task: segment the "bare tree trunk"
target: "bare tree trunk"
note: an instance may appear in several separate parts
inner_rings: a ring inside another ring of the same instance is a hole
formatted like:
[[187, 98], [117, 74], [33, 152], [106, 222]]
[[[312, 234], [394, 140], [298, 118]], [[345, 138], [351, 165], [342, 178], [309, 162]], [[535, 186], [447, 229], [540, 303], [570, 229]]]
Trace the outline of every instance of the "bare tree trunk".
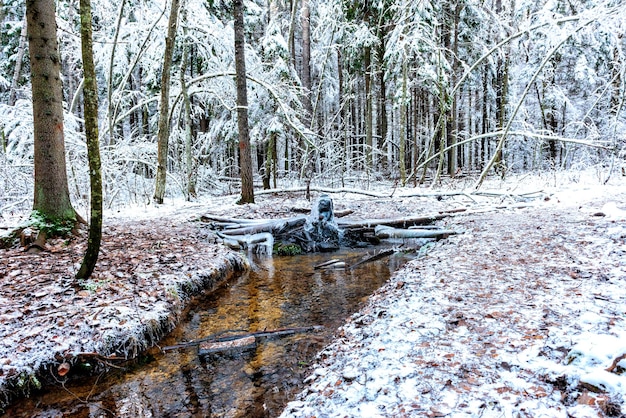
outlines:
[[309, 0], [302, 0], [301, 16], [302, 38], [302, 74], [301, 79], [304, 90], [304, 106], [307, 113], [308, 122], [307, 125], [311, 129], [313, 125], [313, 120], [311, 94], [311, 86], [312, 88], [310, 67], [311, 45], [310, 18]]
[[254, 192], [252, 163], [249, 134], [248, 116], [247, 88], [245, 58], [245, 44], [244, 23], [243, 0], [233, 0], [235, 51], [236, 83], [237, 91], [237, 112], [239, 136], [240, 172], [242, 186], [241, 197], [238, 203], [242, 204], [249, 203], [254, 203]]
[[[304, 124], [312, 130], [315, 123], [311, 94], [312, 87], [310, 63], [311, 51], [311, 37], [309, 0], [302, 0], [301, 15], [302, 39], [302, 60], [301, 79], [304, 92], [303, 97], [303, 104], [305, 111], [305, 119]], [[302, 156], [301, 176], [310, 181], [311, 176], [313, 175], [315, 158], [314, 151], [307, 141], [301, 140], [300, 143], [303, 151]]]
[[170, 14], [168, 24], [168, 32], [166, 40], [161, 81], [161, 92], [157, 140], [158, 147], [157, 156], [157, 167], [154, 198], [155, 203], [163, 204], [166, 186], [167, 168], [167, 163], [169, 147], [169, 98], [172, 60], [177, 28], [177, 24], [180, 0], [172, 0]]
[[[451, 177], [455, 174], [458, 162], [458, 151], [455, 145], [457, 141], [458, 131], [458, 105], [459, 91], [453, 91], [451, 108], [447, 120], [447, 146], [452, 147], [448, 153], [448, 173]], [[451, 37], [450, 42], [452, 49], [452, 53], [450, 59], [452, 67], [451, 82], [451, 86], [456, 85], [458, 65], [458, 37], [460, 14], [463, 7], [460, 3], [455, 3], [453, 11], [453, 17], [452, 28], [450, 28], [449, 36]]]
[[[377, 141], [377, 149], [383, 149], [385, 141], [387, 140], [388, 124], [387, 117], [388, 119], [387, 110], [387, 97], [385, 75], [384, 60], [386, 49], [385, 39], [387, 34], [387, 31], [384, 26], [379, 29], [379, 52], [378, 50], [380, 70], [378, 79], [380, 88], [378, 111], [378, 121], [377, 125], [379, 137]], [[386, 161], [385, 165], [391, 168], [391, 161]]]
[[[183, 100], [184, 112], [185, 134], [184, 147], [186, 194], [186, 199], [189, 201], [192, 197], [196, 197], [195, 183], [196, 185], [192, 151], [193, 149], [193, 136], [192, 129], [191, 104], [186, 84], [185, 78], [188, 61], [189, 44], [187, 38], [186, 28], [184, 25], [183, 30], [184, 37], [183, 44], [183, 53], [181, 63], [180, 78]], [[186, 20], [186, 10], [183, 6], [183, 20]]]
[[18, 51], [14, 71], [10, 92], [8, 104], [12, 107], [16, 101], [17, 90], [19, 86], [19, 79], [20, 79], [23, 61], [26, 49], [27, 33], [27, 28], [26, 15], [24, 18], [23, 25], [21, 30]]
[[295, 37], [296, 15], [297, 6], [298, 0], [291, 0], [291, 16], [288, 37], [288, 45], [293, 68], [295, 68], [296, 59], [295, 56]]
[[420, 149], [421, 147], [420, 138], [421, 136], [418, 131], [420, 120], [421, 122], [422, 116], [423, 100], [417, 89], [413, 89], [413, 95], [412, 93], [414, 110], [413, 115], [413, 140], [414, 148], [412, 168], [413, 174], [413, 186], [417, 187], [418, 176], [417, 169]]
[[120, 31], [124, 9], [125, 8], [126, 0], [121, 0], [121, 2], [117, 18], [115, 31], [111, 49], [111, 53], [109, 65], [107, 88], [108, 109], [109, 141], [108, 145], [113, 145], [115, 142], [114, 131], [115, 127], [114, 126], [115, 112], [113, 104], [113, 76], [115, 57], [117, 42]]
[[55, 2], [51, 0], [26, 0], [26, 8], [33, 103], [34, 135], [34, 201], [33, 210], [38, 212], [43, 216], [56, 222], [76, 221], [77, 216], [70, 200], [66, 169], [62, 96], [62, 85], [60, 77], [60, 59], [58, 49]]
[[[508, 55], [504, 58], [498, 58], [497, 67], [498, 68], [496, 80], [496, 117], [497, 129], [499, 130], [503, 129], [506, 124], [506, 103], [508, 91], [508, 68], [509, 62]], [[498, 167], [502, 162], [502, 150], [498, 149], [496, 154], [495, 163]]]
[[399, 154], [399, 168], [401, 185], [405, 187], [406, 181], [406, 157], [407, 131], [406, 127], [407, 115], [407, 90], [408, 68], [408, 57], [404, 57], [402, 71], [402, 91], [400, 107], [400, 121]]
[[91, 191], [90, 204], [90, 224], [87, 248], [83, 260], [76, 277], [82, 279], [88, 278], [94, 270], [98, 257], [102, 235], [102, 205], [103, 197], [102, 188], [101, 165], [99, 146], [98, 115], [98, 91], [93, 56], [92, 33], [92, 17], [90, 0], [80, 0], [80, 10], [82, 55], [84, 79], [83, 91], [84, 101], [84, 112], [85, 130], [88, 154], [90, 186]]
[[340, 146], [341, 148], [340, 153], [340, 168], [342, 187], [345, 186], [345, 178], [347, 159], [348, 126], [345, 107], [347, 106], [347, 100], [344, 100], [344, 89], [343, 59], [342, 57], [341, 48], [337, 48], [337, 60], [338, 82], [339, 112], [338, 128], [341, 132]]
[[[500, 130], [505, 127], [507, 98], [508, 94], [508, 78], [509, 56], [508, 47], [503, 50], [504, 57], [499, 56], [497, 62], [496, 93], [496, 117], [497, 129]], [[495, 159], [494, 161], [498, 168], [502, 168], [503, 158], [501, 147], [497, 147]], [[502, 15], [502, 4], [501, 0], [496, 0], [495, 5], [495, 11], [497, 15]], [[502, 176], [504, 176], [504, 171], [501, 172]]]
[[277, 133], [271, 132], [269, 138], [266, 148], [267, 152], [266, 153], [264, 166], [263, 185], [264, 189], [270, 189], [270, 182], [273, 177], [273, 187], [276, 188], [277, 187], [276, 170], [276, 151]]
[[[483, 75], [483, 82], [482, 105], [482, 119], [481, 134], [483, 135], [487, 133], [489, 129], [488, 95], [488, 73], [489, 69], [486, 65]], [[481, 140], [481, 146], [479, 160], [479, 164], [478, 168], [482, 171], [487, 161], [490, 157], [488, 150], [488, 141], [486, 137]]]
[[366, 159], [365, 163], [366, 165], [365, 169], [370, 171], [373, 167], [373, 117], [372, 94], [371, 69], [371, 47], [366, 47], [364, 52], [365, 80], [365, 134], [366, 138], [365, 143], [366, 147], [365, 152]]

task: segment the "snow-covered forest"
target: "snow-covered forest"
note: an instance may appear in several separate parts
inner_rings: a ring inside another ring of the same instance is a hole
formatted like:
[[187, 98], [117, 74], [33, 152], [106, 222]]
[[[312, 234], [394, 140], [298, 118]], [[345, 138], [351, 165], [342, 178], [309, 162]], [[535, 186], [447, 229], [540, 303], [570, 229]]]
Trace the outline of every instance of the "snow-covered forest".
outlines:
[[[389, 179], [403, 185], [436, 184], [442, 176], [473, 174], [479, 183], [482, 176], [532, 170], [597, 168], [600, 182], [621, 168], [625, 139], [626, 15], [622, 0], [528, 0], [450, 1], [257, 0], [244, 2], [250, 136], [256, 189], [307, 183], [342, 186]], [[99, 122], [105, 209], [131, 203], [147, 204], [152, 200], [157, 162], [157, 132], [163, 60], [171, 1], [93, 0], [93, 43], [99, 95]], [[167, 196], [192, 196], [238, 191], [239, 167], [232, 8], [230, 1], [181, 0], [174, 46], [169, 97], [170, 130], [167, 169]], [[24, 1], [6, 0], [0, 10], [1, 33], [0, 78], [0, 213], [32, 208], [33, 168], [33, 118]], [[88, 206], [89, 184], [82, 97], [83, 82], [78, 1], [59, 0], [56, 10], [63, 86], [65, 143], [71, 196], [78, 208]]]

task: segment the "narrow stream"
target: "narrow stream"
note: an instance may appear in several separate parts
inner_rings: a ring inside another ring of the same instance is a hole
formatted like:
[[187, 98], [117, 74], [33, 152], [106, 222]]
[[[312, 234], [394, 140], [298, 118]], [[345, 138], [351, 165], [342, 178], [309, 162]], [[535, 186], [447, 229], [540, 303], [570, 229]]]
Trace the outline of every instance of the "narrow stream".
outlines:
[[314, 270], [313, 266], [333, 258], [355, 262], [365, 255], [364, 251], [345, 251], [289, 257], [254, 258], [252, 271], [230, 282], [216, 291], [197, 300], [184, 321], [162, 344], [167, 345], [201, 338], [227, 331], [249, 332], [315, 325], [324, 325], [323, 331], [297, 334], [279, 338], [258, 340], [256, 348], [199, 356], [197, 350], [193, 348], [162, 353], [154, 349], [151, 360], [129, 372], [112, 372], [101, 378], [57, 388], [21, 401], [6, 416], [39, 417], [271, 417], [278, 416], [284, 407], [301, 389], [317, 352], [331, 340], [333, 334], [349, 315], [358, 310], [366, 299], [389, 278], [391, 273], [408, 260], [405, 256], [396, 256], [365, 264], [353, 270]]

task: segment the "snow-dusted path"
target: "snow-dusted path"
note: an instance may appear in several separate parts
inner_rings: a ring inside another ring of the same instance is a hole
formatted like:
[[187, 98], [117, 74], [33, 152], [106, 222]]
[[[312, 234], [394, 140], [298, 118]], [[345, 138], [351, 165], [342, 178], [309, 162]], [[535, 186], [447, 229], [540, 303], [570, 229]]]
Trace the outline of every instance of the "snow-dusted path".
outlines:
[[[309, 379], [309, 385], [296, 401], [289, 404], [281, 417], [418, 417], [425, 416], [540, 417], [577, 417], [622, 416], [626, 411], [626, 375], [619, 375], [626, 367], [625, 359], [611, 372], [606, 371], [615, 359], [626, 352], [626, 228], [624, 213], [615, 207], [626, 207], [625, 193], [619, 193], [600, 201], [566, 204], [554, 198], [538, 207], [459, 217], [450, 220], [446, 225], [465, 232], [441, 242], [425, 257], [406, 266], [373, 296], [362, 311], [352, 316], [340, 332], [339, 338], [320, 354], [317, 368]], [[605, 216], [597, 216], [606, 200], [614, 202], [603, 207]]]

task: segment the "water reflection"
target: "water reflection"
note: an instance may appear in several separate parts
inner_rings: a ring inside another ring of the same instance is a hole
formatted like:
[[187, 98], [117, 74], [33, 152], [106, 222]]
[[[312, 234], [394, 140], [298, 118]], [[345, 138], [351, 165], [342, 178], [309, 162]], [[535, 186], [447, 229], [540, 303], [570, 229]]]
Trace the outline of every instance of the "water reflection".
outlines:
[[407, 258], [397, 256], [364, 265], [354, 270], [314, 270], [313, 266], [333, 258], [357, 261], [364, 253], [343, 251], [330, 254], [311, 254], [295, 257], [278, 257], [253, 260], [253, 270], [206, 296], [199, 298], [183, 323], [162, 344], [167, 345], [193, 340], [228, 331], [249, 332], [323, 324], [326, 328], [321, 332], [297, 334], [277, 339], [259, 340], [253, 349], [199, 356], [195, 348], [164, 353], [153, 350], [154, 361], [126, 373], [112, 373], [95, 381], [61, 387], [23, 401], [9, 412], [9, 416], [48, 417], [61, 416], [92, 417], [271, 417], [279, 415], [283, 407], [302, 387], [302, 382], [309, 372], [307, 368], [319, 350], [330, 341], [333, 333], [360, 305], [369, 295], [386, 281], [392, 272], [405, 262]]

